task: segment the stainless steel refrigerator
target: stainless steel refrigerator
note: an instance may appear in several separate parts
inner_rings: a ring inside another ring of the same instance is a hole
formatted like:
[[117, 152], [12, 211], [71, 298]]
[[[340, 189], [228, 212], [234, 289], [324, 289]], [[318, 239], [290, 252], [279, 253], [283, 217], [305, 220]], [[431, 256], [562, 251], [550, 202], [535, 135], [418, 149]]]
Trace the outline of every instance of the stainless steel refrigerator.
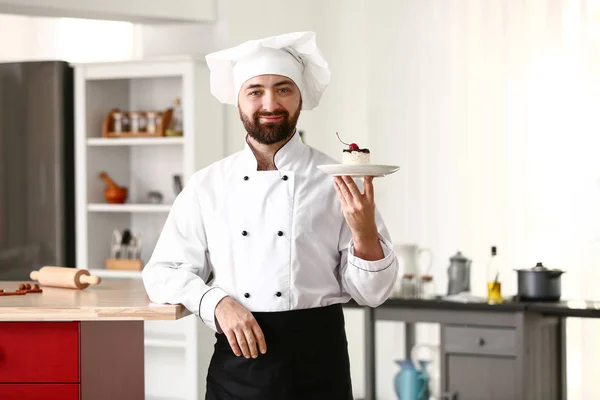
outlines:
[[0, 63], [0, 280], [29, 280], [29, 272], [45, 265], [74, 266], [75, 260], [74, 113], [73, 70], [68, 63], [61, 61], [30, 61], [26, 62]]

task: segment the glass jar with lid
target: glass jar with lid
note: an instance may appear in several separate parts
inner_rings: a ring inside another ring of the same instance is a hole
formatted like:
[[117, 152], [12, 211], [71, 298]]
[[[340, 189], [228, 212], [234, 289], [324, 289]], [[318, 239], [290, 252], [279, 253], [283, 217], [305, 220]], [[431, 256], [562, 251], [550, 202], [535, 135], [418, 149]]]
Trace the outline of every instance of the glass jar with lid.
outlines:
[[401, 298], [408, 299], [415, 298], [416, 292], [416, 285], [414, 275], [415, 274], [407, 273], [403, 275], [401, 282]]
[[119, 134], [123, 133], [125, 130], [124, 121], [125, 123], [124, 114], [121, 112], [114, 112], [113, 115], [113, 122], [114, 120], [113, 131], [114, 133]]
[[435, 291], [433, 279], [433, 275], [423, 275], [420, 277], [419, 288], [419, 298], [424, 299], [435, 299]]
[[146, 132], [151, 134], [155, 134], [157, 132], [159, 124], [160, 124], [160, 114], [156, 112], [152, 111], [148, 111], [146, 114]]
[[138, 133], [142, 132], [145, 124], [144, 123], [145, 118], [142, 117], [141, 113], [137, 112], [131, 112], [130, 115], [130, 131], [133, 133]]

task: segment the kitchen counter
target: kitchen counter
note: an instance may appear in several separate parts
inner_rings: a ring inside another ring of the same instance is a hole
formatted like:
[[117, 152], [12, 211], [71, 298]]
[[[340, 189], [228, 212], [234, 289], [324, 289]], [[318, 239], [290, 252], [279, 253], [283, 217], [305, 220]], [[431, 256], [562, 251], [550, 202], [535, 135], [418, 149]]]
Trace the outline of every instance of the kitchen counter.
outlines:
[[563, 300], [565, 301], [551, 302], [537, 302], [525, 303], [528, 311], [539, 313], [543, 315], [554, 316], [588, 318], [600, 318], [600, 301], [572, 300]]
[[[37, 400], [86, 400], [117, 399], [144, 400], [144, 320], [176, 320], [191, 314], [181, 305], [160, 305], [151, 303], [146, 294], [141, 280], [127, 280], [105, 280], [97, 286], [91, 286], [83, 290], [54, 288], [42, 286], [43, 292], [20, 295], [0, 296], [0, 399], [11, 400], [30, 398]], [[0, 281], [0, 288], [6, 291], [14, 291], [21, 282]]]
[[[582, 300], [566, 300], [551, 302], [531, 302], [521, 301], [514, 299], [505, 299], [503, 304], [490, 305], [483, 301], [472, 301], [464, 302], [445, 300], [441, 297], [430, 300], [416, 299], [390, 298], [377, 308], [400, 308], [423, 309], [437, 310], [478, 311], [508, 312], [521, 311], [530, 311], [550, 316], [551, 315], [569, 317], [600, 318], [600, 300], [596, 301]], [[344, 306], [352, 308], [357, 308], [362, 307], [352, 300]]]
[[[0, 321], [89, 321], [124, 320], [128, 321], [139, 320], [177, 320], [190, 314], [182, 305], [160, 305], [151, 303], [146, 294], [142, 281], [138, 279], [130, 280], [105, 280], [96, 286], [90, 286], [83, 290], [47, 287], [42, 287], [43, 293], [30, 293], [23, 295], [0, 296]], [[0, 289], [7, 291], [14, 291], [22, 282], [14, 282], [0, 281]]]
[[[390, 298], [377, 308], [361, 307], [352, 300], [344, 306], [365, 310], [366, 399], [372, 400], [377, 398], [375, 387], [376, 321], [397, 321], [405, 324], [404, 354], [408, 354], [417, 342], [415, 324], [422, 322], [440, 324], [440, 387], [446, 398], [471, 399], [533, 399], [566, 400], [566, 338], [565, 317], [600, 318], [600, 301], [570, 300], [551, 302], [525, 302], [515, 297], [505, 299], [504, 304], [490, 305], [483, 300], [462, 302], [440, 298], [430, 300]], [[536, 374], [526, 374], [534, 368]]]
[[[384, 308], [405, 307], [417, 309], [436, 309], [459, 310], [474, 310], [483, 311], [488, 310], [512, 312], [516, 310], [525, 310], [528, 304], [521, 302], [506, 301], [502, 304], [494, 305], [490, 305], [485, 302], [475, 302], [471, 301], [467, 302], [450, 301], [439, 298], [428, 300], [416, 299], [390, 298], [378, 308]], [[352, 307], [361, 307], [352, 300], [345, 306]]]

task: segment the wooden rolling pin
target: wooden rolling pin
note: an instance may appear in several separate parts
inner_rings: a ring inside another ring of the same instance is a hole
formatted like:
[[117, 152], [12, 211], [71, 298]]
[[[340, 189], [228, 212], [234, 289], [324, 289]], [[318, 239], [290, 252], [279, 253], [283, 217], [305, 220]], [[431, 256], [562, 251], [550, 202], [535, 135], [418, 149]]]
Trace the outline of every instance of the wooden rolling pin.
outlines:
[[83, 269], [49, 266], [44, 266], [38, 271], [32, 271], [30, 274], [30, 278], [34, 281], [38, 281], [42, 285], [46, 286], [63, 288], [84, 289], [91, 285], [98, 285], [101, 281], [100, 277], [90, 275], [89, 271]]

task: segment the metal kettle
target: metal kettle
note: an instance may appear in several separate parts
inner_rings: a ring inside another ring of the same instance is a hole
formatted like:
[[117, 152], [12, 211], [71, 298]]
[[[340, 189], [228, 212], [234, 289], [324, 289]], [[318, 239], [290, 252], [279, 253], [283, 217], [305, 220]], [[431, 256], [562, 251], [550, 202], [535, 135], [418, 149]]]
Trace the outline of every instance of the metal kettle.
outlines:
[[450, 258], [450, 264], [448, 268], [448, 295], [457, 294], [463, 292], [470, 292], [470, 269], [472, 260], [465, 258], [459, 250], [454, 256]]

